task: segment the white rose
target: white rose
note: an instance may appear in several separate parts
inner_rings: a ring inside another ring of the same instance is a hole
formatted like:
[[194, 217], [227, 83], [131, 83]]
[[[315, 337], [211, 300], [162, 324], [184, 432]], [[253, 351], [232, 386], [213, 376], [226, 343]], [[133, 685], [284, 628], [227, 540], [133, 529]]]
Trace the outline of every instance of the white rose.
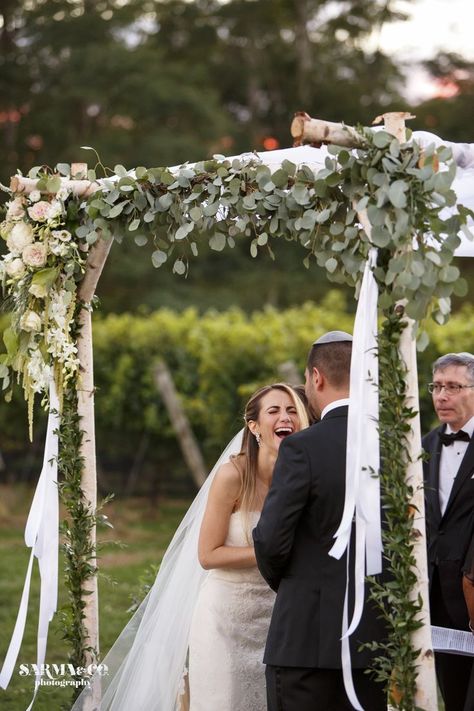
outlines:
[[36, 242], [25, 247], [22, 253], [22, 257], [23, 261], [26, 265], [30, 267], [37, 268], [41, 267], [45, 265], [47, 260], [47, 247], [42, 243]]
[[20, 254], [26, 246], [31, 244], [34, 239], [33, 229], [28, 223], [20, 222], [15, 224], [7, 238], [7, 246], [10, 252], [14, 254]]
[[31, 310], [27, 310], [22, 316], [20, 320], [20, 327], [23, 331], [30, 332], [38, 332], [41, 330], [42, 324], [40, 316], [35, 312]]
[[61, 202], [59, 200], [53, 199], [50, 204], [49, 206], [48, 219], [52, 220], [56, 217], [62, 214], [63, 209], [62, 206]]
[[21, 217], [24, 215], [24, 202], [21, 197], [17, 197], [6, 205], [8, 205], [6, 215], [6, 219], [13, 219]]
[[16, 258], [10, 261], [5, 262], [5, 271], [9, 277], [17, 279], [21, 277], [25, 272], [25, 266], [21, 258]]
[[28, 197], [29, 197], [30, 202], [37, 202], [41, 199], [41, 195], [40, 191], [36, 190], [30, 192]]

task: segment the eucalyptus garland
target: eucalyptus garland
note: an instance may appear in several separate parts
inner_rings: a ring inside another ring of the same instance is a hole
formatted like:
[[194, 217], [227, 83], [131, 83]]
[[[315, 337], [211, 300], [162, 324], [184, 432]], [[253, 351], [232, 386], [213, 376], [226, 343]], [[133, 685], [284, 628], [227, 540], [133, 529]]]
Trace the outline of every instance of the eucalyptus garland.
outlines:
[[60, 497], [68, 513], [68, 518], [61, 523], [65, 564], [65, 581], [69, 599], [68, 604], [61, 612], [61, 624], [64, 638], [70, 645], [70, 662], [76, 667], [86, 667], [86, 652], [97, 652], [86, 645], [87, 632], [84, 625], [84, 602], [82, 595], [84, 584], [95, 572], [95, 551], [90, 539], [90, 534], [96, 522], [95, 514], [91, 513], [82, 495], [81, 478], [83, 463], [80, 452], [82, 433], [77, 412], [77, 397], [72, 387], [68, 392], [63, 405], [60, 430], [60, 446], [58, 466], [61, 479], [59, 486]]
[[413, 598], [412, 591], [417, 582], [416, 565], [411, 517], [413, 488], [406, 483], [406, 466], [410, 459], [408, 440], [411, 429], [411, 421], [418, 413], [406, 405], [406, 367], [400, 356], [399, 344], [402, 332], [407, 326], [402, 307], [386, 312], [379, 336], [379, 387], [380, 419], [379, 423], [381, 466], [380, 475], [384, 525], [382, 531], [384, 558], [390, 570], [390, 581], [381, 584], [376, 578], [370, 578], [370, 598], [380, 610], [387, 626], [386, 641], [366, 645], [377, 652], [374, 664], [377, 679], [385, 684], [393, 707], [402, 711], [417, 711], [415, 700], [418, 650], [412, 645], [412, 633], [420, 628], [419, 614], [422, 608], [422, 600]]
[[[378, 673], [391, 689], [394, 708], [413, 711], [416, 674], [410, 632], [416, 628], [419, 605], [408, 597], [414, 582], [411, 520], [406, 511], [412, 493], [405, 483], [406, 437], [414, 413], [404, 403], [404, 365], [398, 352], [398, 338], [404, 326], [394, 307], [403, 298], [407, 315], [416, 321], [420, 348], [426, 345], [427, 337], [419, 326], [429, 314], [441, 324], [449, 317], [451, 294], [464, 295], [468, 287], [451, 261], [470, 211], [458, 205], [451, 187], [456, 168], [449, 149], [401, 144], [387, 132], [358, 129], [361, 147], [353, 151], [329, 146], [324, 168], [317, 170], [286, 161], [273, 173], [254, 156], [230, 160], [223, 157], [175, 168], [136, 168], [133, 172], [117, 165], [98, 178], [94, 169], [87, 176], [98, 184], [95, 194], [81, 201], [65, 191], [60, 176], [69, 177], [69, 166], [61, 163], [52, 173], [36, 167], [28, 176], [38, 180], [36, 193], [13, 195], [0, 230], [9, 250], [0, 262], [0, 271], [12, 320], [4, 336], [7, 353], [0, 357], [0, 376], [8, 396], [13, 372], [23, 386], [31, 409], [36, 392], [46, 398], [48, 381], [53, 375], [63, 395], [60, 466], [64, 478], [60, 490], [72, 523], [64, 524], [70, 612], [65, 634], [73, 646], [73, 657], [79, 664], [86, 650], [82, 618], [81, 589], [86, 578], [95, 573], [91, 561], [95, 553], [86, 541], [94, 520], [81, 496], [79, 447], [82, 434], [75, 407], [75, 391], [78, 366], [75, 339], [77, 332], [77, 289], [84, 272], [87, 253], [96, 240], [133, 238], [138, 246], [152, 245], [151, 261], [156, 268], [168, 262], [176, 275], [186, 275], [204, 240], [215, 252], [234, 247], [239, 239], [249, 240], [252, 258], [263, 252], [274, 258], [273, 246], [279, 238], [296, 242], [307, 252], [303, 263], [308, 269], [313, 259], [326, 270], [329, 280], [359, 287], [370, 247], [377, 247], [378, 257], [374, 271], [385, 316], [378, 350], [381, 364], [381, 438], [383, 465], [381, 474], [388, 525], [385, 534], [385, 553], [391, 564], [393, 578], [386, 586], [377, 588], [375, 595], [391, 627], [390, 642], [379, 648]], [[370, 237], [361, 227], [359, 213], [364, 212], [371, 226]]]

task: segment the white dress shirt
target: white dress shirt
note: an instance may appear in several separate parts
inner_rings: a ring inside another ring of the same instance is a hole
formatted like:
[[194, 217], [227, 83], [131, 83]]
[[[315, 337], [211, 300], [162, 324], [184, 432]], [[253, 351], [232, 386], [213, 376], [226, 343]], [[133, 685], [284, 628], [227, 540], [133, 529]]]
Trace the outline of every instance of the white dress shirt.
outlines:
[[[442, 445], [439, 470], [439, 498], [441, 513], [444, 514], [450, 495], [454, 480], [458, 472], [459, 468], [470, 442], [461, 440], [456, 440], [449, 446]], [[472, 439], [474, 431], [474, 416], [459, 429], [467, 432]], [[448, 435], [455, 431], [447, 424], [446, 431]]]
[[[321, 414], [321, 421], [327, 413], [336, 408], [349, 405], [349, 398], [343, 398], [334, 401], [325, 406]], [[473, 420], [474, 422], [474, 417]]]

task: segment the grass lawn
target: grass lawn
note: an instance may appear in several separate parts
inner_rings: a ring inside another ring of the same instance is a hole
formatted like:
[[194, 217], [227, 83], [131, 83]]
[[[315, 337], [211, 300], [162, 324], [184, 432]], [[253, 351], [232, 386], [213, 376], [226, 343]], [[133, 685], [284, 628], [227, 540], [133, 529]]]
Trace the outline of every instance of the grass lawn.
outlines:
[[[131, 603], [131, 595], [139, 593], [141, 575], [153, 564], [158, 564], [189, 502], [163, 501], [156, 505], [149, 500], [128, 499], [110, 503], [104, 511], [115, 529], [104, 528], [99, 531], [98, 539], [105, 542], [117, 541], [120, 545], [106, 543], [100, 554], [99, 600], [100, 610], [100, 643], [102, 656], [106, 653], [129, 618], [127, 611]], [[8, 487], [0, 486], [0, 557], [1, 561], [0, 584], [0, 664], [4, 659], [16, 619], [30, 552], [24, 545], [23, 534], [33, 491], [22, 486]], [[35, 560], [30, 596], [29, 610], [25, 633], [17, 664], [36, 664], [36, 632], [39, 603], [39, 574]], [[7, 690], [0, 690], [0, 710], [5, 711], [25, 711], [31, 700], [35, 677], [19, 675], [16, 670]], [[71, 687], [44, 687], [39, 692], [32, 711], [59, 711], [70, 708]], [[68, 663], [68, 648], [62, 638], [59, 620], [55, 618], [50, 625], [46, 662], [52, 664]], [[66, 595], [62, 578], [63, 563], [60, 558], [59, 606], [66, 604]]]

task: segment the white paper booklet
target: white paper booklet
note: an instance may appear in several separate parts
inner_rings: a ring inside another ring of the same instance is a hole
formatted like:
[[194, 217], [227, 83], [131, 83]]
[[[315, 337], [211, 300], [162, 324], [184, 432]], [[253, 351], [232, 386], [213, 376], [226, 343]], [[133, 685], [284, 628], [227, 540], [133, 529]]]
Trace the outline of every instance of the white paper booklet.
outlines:
[[474, 635], [470, 632], [440, 627], [436, 626], [431, 626], [432, 635], [433, 649], [436, 651], [470, 656], [474, 656]]

